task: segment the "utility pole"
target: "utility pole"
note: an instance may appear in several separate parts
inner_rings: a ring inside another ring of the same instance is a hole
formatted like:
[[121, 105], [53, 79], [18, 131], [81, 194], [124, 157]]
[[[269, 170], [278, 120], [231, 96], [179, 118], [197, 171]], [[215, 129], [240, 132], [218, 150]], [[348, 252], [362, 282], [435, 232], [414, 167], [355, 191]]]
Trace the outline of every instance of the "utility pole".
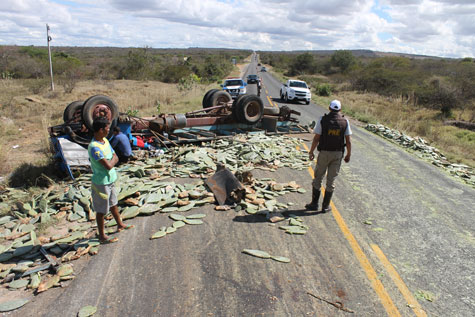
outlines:
[[52, 39], [50, 35], [49, 34], [50, 28], [48, 24], [46, 24], [47, 34], [47, 43], [48, 47], [49, 63], [50, 72], [51, 82], [51, 90], [54, 91], [53, 73], [52, 66], [51, 51], [50, 46], [50, 42]]

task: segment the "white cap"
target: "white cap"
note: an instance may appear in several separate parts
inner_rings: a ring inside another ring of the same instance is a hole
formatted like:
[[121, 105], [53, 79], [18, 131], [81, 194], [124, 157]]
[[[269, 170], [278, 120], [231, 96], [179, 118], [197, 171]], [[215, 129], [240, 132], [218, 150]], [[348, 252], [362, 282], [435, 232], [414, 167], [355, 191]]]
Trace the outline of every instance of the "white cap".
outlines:
[[340, 111], [341, 109], [341, 104], [339, 100], [333, 100], [332, 102], [331, 100], [330, 107], [329, 105], [330, 109], [337, 111]]

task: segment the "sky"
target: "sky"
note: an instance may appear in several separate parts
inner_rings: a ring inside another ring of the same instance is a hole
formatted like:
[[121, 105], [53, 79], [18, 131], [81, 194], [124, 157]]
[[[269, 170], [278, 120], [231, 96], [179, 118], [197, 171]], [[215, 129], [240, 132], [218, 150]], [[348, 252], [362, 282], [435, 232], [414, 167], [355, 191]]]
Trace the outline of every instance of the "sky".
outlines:
[[366, 49], [377, 51], [405, 53], [454, 58], [475, 57], [475, 0], [271, 0], [0, 0], [0, 45], [29, 45], [46, 46], [46, 23], [50, 26], [51, 46], [90, 46], [173, 48], [204, 47], [213, 48], [233, 48], [272, 51]]

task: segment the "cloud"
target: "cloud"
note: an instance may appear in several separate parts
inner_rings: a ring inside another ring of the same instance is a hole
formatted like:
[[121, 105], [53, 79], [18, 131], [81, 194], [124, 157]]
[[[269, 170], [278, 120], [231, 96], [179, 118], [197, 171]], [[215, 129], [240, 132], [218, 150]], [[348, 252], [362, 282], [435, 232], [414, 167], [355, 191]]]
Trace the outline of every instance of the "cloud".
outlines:
[[346, 49], [367, 49], [454, 57], [475, 56], [475, 5], [472, 0], [357, 0], [353, 1], [337, 0], [319, 1], [305, 0], [136, 0], [4, 0], [0, 2], [0, 44], [35, 45], [45, 45], [45, 23], [50, 25], [53, 38], [52, 44], [57, 46], [182, 47], [221, 47], [263, 50]]

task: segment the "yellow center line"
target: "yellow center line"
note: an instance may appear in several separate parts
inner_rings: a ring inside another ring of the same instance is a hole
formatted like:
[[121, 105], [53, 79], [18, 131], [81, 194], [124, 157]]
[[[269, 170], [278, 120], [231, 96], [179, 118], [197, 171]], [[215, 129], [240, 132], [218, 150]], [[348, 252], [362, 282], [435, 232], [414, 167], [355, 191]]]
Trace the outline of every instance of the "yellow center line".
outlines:
[[[350, 245], [372, 286], [382, 303], [389, 316], [401, 316], [397, 308], [381, 282], [378, 277], [376, 272], [369, 261], [369, 260], [359, 245], [356, 239], [350, 231], [343, 218], [333, 203], [331, 201], [332, 213], [340, 229]], [[314, 178], [314, 170], [309, 166], [309, 172], [312, 178]], [[309, 150], [306, 144], [302, 143], [303, 146], [308, 152]], [[324, 188], [322, 187], [322, 193], [324, 193]]]
[[375, 244], [371, 244], [373, 251], [374, 251], [394, 282], [405, 299], [414, 312], [417, 317], [423, 317], [427, 316], [427, 315], [418, 302], [413, 296], [395, 269], [386, 257], [380, 248]]
[[269, 96], [267, 94], [267, 98], [271, 106], [276, 107], [276, 106], [271, 100]]

